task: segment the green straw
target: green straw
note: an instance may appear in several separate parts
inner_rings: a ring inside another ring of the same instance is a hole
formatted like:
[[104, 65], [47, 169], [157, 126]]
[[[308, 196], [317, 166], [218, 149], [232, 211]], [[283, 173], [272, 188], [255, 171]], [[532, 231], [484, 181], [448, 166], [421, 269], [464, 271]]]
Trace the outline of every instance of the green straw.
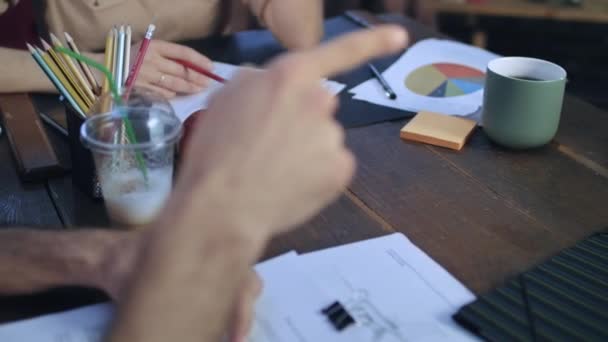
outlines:
[[[97, 69], [102, 72], [109, 82], [110, 88], [114, 100], [120, 107], [122, 104], [122, 99], [119, 94], [111, 72], [106, 67], [94, 60], [80, 54], [76, 53], [71, 50], [64, 47], [56, 46], [54, 49], [59, 52], [67, 55], [75, 59], [83, 62]], [[130, 143], [137, 143], [133, 127], [130, 121], [126, 115], [123, 115], [123, 120], [126, 130], [127, 137]], [[140, 151], [135, 151], [135, 156], [147, 185], [148, 181], [147, 168]]]

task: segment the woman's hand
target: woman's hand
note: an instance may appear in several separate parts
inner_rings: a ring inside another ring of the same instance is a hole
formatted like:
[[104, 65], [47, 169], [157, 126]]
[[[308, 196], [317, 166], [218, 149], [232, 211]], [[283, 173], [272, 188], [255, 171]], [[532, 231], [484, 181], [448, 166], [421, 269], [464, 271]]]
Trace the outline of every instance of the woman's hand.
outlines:
[[[174, 97], [177, 94], [189, 94], [199, 92], [203, 90], [208, 86], [210, 79], [203, 75], [193, 70], [189, 69], [174, 61], [176, 59], [180, 59], [185, 60], [207, 70], [211, 70], [213, 66], [211, 60], [191, 48], [169, 42], [157, 40], [151, 41], [135, 84], [138, 87], [150, 89], [168, 98]], [[131, 46], [131, 55], [130, 60], [132, 64], [135, 63], [136, 56], [141, 44], [141, 42]]]

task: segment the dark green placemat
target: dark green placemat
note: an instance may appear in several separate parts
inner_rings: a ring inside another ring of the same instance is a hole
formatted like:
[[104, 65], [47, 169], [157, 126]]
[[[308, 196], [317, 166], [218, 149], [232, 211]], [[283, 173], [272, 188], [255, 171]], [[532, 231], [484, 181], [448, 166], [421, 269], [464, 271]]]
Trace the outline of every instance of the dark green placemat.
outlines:
[[454, 317], [456, 321], [479, 336], [492, 341], [608, 341], [608, 233], [601, 233], [590, 237], [570, 248], [561, 252], [542, 264], [508, 282], [503, 286], [485, 295], [481, 296], [474, 302], [462, 308]]

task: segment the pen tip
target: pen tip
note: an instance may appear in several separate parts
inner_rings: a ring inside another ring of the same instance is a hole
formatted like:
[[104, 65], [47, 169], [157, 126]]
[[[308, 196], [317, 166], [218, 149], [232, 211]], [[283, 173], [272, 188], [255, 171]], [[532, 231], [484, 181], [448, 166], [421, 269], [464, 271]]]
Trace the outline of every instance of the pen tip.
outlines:
[[397, 97], [395, 93], [390, 93], [388, 97], [390, 98], [388, 99], [395, 100]]

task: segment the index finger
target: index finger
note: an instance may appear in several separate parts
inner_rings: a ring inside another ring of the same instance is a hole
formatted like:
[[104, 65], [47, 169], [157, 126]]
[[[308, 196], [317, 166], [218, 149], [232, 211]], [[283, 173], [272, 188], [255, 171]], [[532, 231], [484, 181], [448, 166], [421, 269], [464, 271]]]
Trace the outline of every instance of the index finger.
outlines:
[[310, 77], [310, 79], [317, 79], [321, 77], [328, 77], [351, 69], [371, 59], [399, 51], [406, 46], [408, 39], [408, 35], [404, 29], [395, 25], [385, 25], [367, 30], [359, 31], [345, 35], [312, 49], [296, 53], [290, 57], [297, 60], [297, 68], [293, 71], [298, 73], [303, 77]]

